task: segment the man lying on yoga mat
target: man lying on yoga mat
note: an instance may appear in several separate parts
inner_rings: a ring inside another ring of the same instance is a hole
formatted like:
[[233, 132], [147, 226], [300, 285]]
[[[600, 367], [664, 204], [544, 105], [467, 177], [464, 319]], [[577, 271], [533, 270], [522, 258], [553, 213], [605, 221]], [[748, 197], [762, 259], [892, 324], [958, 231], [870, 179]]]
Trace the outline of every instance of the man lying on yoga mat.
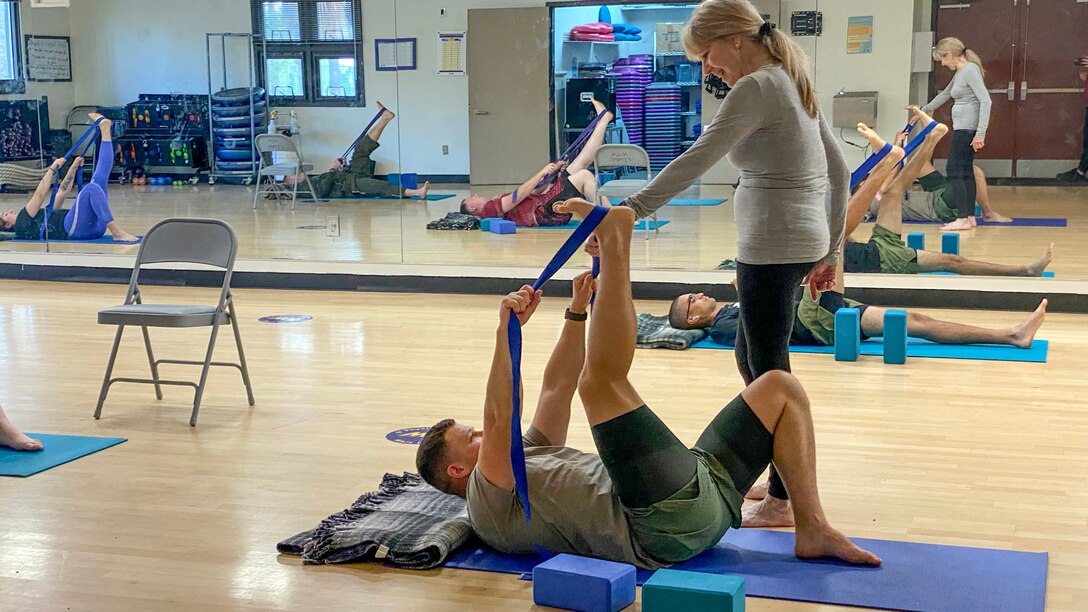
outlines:
[[[404, 188], [382, 180], [374, 178], [376, 163], [370, 156], [380, 146], [378, 141], [387, 125], [394, 119], [395, 115], [380, 103], [376, 102], [377, 106], [384, 111], [364, 137], [356, 144], [350, 163], [346, 169], [342, 160], [336, 160], [330, 170], [320, 175], [312, 181], [318, 198], [363, 197], [419, 197], [425, 200], [430, 187], [429, 182], [417, 189]], [[305, 181], [305, 174], [285, 178], [284, 183], [288, 185]]]
[[[604, 140], [605, 134], [613, 115], [602, 103], [594, 99], [592, 103], [598, 114], [605, 113], [594, 127], [592, 134], [577, 157], [567, 166], [561, 162], [549, 164], [511, 193], [507, 193], [489, 200], [482, 196], [474, 194], [461, 203], [460, 211], [483, 219], [500, 217], [523, 227], [566, 225], [571, 219], [571, 215], [555, 213], [553, 204], [575, 197], [595, 202], [597, 186], [596, 178], [589, 168]], [[551, 184], [536, 188], [540, 180], [558, 171], [558, 176]]]
[[[516, 488], [510, 453], [513, 382], [506, 327], [511, 311], [526, 325], [540, 302], [541, 294], [526, 286], [501, 300], [495, 352], [485, 398], [483, 431], [445, 419], [425, 434], [417, 454], [417, 470], [433, 487], [465, 498], [473, 530], [490, 546], [508, 553], [533, 553], [536, 547], [630, 563], [649, 569], [688, 559], [714, 546], [730, 527], [740, 527], [742, 496], [773, 459], [794, 501], [797, 523], [795, 553], [800, 558], [836, 558], [855, 564], [878, 565], [881, 559], [855, 545], [827, 522], [818, 497], [812, 420], [805, 391], [791, 374], [776, 370], [761, 375], [720, 411], [690, 450], [645, 404], [627, 378], [635, 349], [636, 325], [630, 283], [630, 245], [635, 214], [630, 208], [611, 208], [596, 230], [601, 261], [594, 314], [586, 345], [585, 319], [592, 286], [586, 274], [576, 279], [570, 313], [547, 366], [536, 413], [523, 441], [532, 521], [526, 525]], [[590, 454], [565, 446], [573, 394], [578, 389], [599, 455]], [[557, 212], [585, 217], [594, 206], [576, 198], [556, 205]]]
[[[863, 183], [851, 198], [846, 220], [847, 240], [843, 252], [845, 271], [861, 273], [875, 272], [903, 274], [937, 271], [953, 272], [964, 275], [1040, 276], [1052, 260], [1052, 244], [1048, 247], [1040, 259], [1025, 265], [1009, 265], [969, 260], [961, 256], [909, 248], [902, 240], [903, 214], [902, 210], [903, 196], [931, 159], [934, 147], [948, 131], [947, 125], [938, 124], [927, 136], [924, 142], [898, 173], [886, 180], [873, 176]], [[879, 193], [881, 204], [870, 240], [864, 244], [848, 238], [864, 217], [872, 200]], [[878, 150], [886, 144], [872, 129], [859, 124], [859, 132]], [[868, 198], [858, 197], [864, 187], [875, 181], [881, 189], [869, 191], [874, 195]], [[927, 125], [934, 120], [919, 110], [915, 110], [922, 125]]]
[[[929, 221], [947, 223], [954, 221], [957, 217], [957, 211], [949, 205], [950, 197], [950, 182], [932, 164], [932, 148], [919, 173], [917, 181], [921, 188], [921, 192], [914, 190], [907, 193], [902, 203], [903, 221]], [[974, 165], [973, 169], [976, 188], [976, 200], [982, 212], [982, 220], [993, 223], [1011, 223], [1012, 219], [1004, 216], [994, 210], [990, 202], [986, 177], [980, 166]], [[879, 211], [880, 203], [879, 193], [869, 207], [869, 217], [876, 217]], [[895, 138], [895, 145], [901, 148], [905, 145], [907, 134], [899, 131]], [[924, 151], [918, 150], [915, 155], [922, 155]]]
[[122, 229], [115, 220], [109, 206], [107, 193], [109, 175], [112, 169], [114, 154], [111, 138], [111, 121], [96, 113], [89, 113], [92, 121], [102, 120], [99, 124], [101, 141], [95, 161], [95, 168], [90, 182], [79, 191], [70, 210], [61, 208], [71, 191], [76, 172], [82, 172], [83, 157], [76, 157], [60, 187], [54, 203], [52, 214], [46, 220], [45, 205], [50, 195], [55, 175], [66, 162], [65, 158], [57, 158], [48, 169], [27, 204], [18, 212], [13, 210], [0, 213], [0, 230], [14, 232], [17, 239], [36, 240], [41, 238], [41, 225], [47, 223], [47, 240], [94, 240], [102, 237], [108, 231], [115, 240], [121, 242], [135, 242], [139, 239]]
[[10, 421], [4, 412], [2, 407], [0, 407], [0, 447], [5, 447], [20, 451], [35, 451], [42, 450], [43, 446], [39, 440], [30, 438], [24, 434], [13, 424]]

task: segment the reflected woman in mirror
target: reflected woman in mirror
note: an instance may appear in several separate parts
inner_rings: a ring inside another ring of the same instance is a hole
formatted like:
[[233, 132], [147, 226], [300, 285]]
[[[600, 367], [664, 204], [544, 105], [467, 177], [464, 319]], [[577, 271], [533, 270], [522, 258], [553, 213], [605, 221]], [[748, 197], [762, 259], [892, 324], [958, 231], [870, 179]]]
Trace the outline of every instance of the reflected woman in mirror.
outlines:
[[[668, 165], [639, 193], [622, 202], [646, 218], [692, 184], [725, 156], [741, 173], [733, 201], [738, 234], [736, 257], [739, 300], [744, 304], [736, 345], [736, 362], [746, 385], [770, 370], [790, 370], [788, 342], [794, 323], [794, 294], [802, 281], [820, 292], [832, 288], [844, 233], [844, 224], [849, 192], [849, 172], [843, 155], [821, 111], [803, 50], [773, 24], [767, 23], [748, 0], [705, 0], [695, 9], [682, 34], [687, 57], [702, 62], [704, 75], [719, 76], [731, 89], [708, 127], [687, 151]], [[794, 524], [785, 485], [772, 469], [769, 496], [744, 512], [744, 526], [789, 526]]]
[[[602, 103], [594, 99], [592, 103], [598, 115], [605, 113], [598, 122], [579, 155], [570, 164], [556, 163], [548, 164], [514, 191], [491, 199], [474, 194], [462, 202], [460, 212], [482, 218], [503, 218], [523, 227], [550, 226], [564, 225], [571, 220], [571, 215], [558, 213], [553, 210], [553, 204], [573, 198], [581, 198], [591, 202], [596, 200], [597, 179], [589, 168], [596, 156], [598, 149], [603, 145], [606, 132], [613, 116]], [[557, 172], [557, 177], [552, 183], [537, 187], [541, 180]]]
[[[954, 72], [953, 78], [943, 91], [921, 109], [926, 113], [932, 113], [950, 99], [954, 100], [952, 111], [952, 124], [953, 134], [947, 164], [947, 170], [953, 202], [957, 210], [957, 220], [942, 226], [941, 231], [960, 231], [972, 229], [977, 225], [974, 215], [976, 196], [975, 178], [973, 171], [975, 153], [984, 147], [990, 118], [991, 100], [984, 81], [985, 71], [977, 54], [970, 50], [959, 39], [950, 37], [938, 42], [933, 52], [933, 59]], [[914, 105], [908, 105], [907, 109], [913, 109]]]

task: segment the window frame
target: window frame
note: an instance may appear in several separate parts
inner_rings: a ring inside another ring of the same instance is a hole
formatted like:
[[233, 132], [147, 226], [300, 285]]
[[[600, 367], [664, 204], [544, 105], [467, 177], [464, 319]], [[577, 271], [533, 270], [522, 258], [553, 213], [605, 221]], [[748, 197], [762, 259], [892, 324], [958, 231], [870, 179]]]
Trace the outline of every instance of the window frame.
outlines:
[[[251, 0], [251, 14], [258, 79], [265, 86], [272, 105], [292, 107], [342, 107], [365, 106], [364, 61], [362, 34], [363, 25], [361, 0], [341, 0], [349, 3], [353, 13], [354, 35], [352, 39], [331, 41], [319, 40], [324, 34], [318, 30], [317, 8], [324, 0], [275, 0], [298, 4], [301, 41], [287, 41], [265, 38], [263, 19], [263, 8], [266, 2], [273, 0]], [[355, 80], [355, 96], [330, 96], [321, 91], [319, 59], [353, 57], [356, 63]], [[289, 58], [293, 59], [301, 56], [303, 69], [303, 95], [289, 96], [277, 96], [268, 87], [266, 59]], [[309, 23], [313, 25], [314, 32], [307, 31]]]
[[[19, 0], [0, 0], [0, 9], [6, 8], [11, 11], [12, 23], [11, 39], [8, 41], [10, 50], [14, 59], [14, 79], [0, 79], [0, 94], [26, 94], [26, 81], [21, 16], [21, 6]], [[8, 5], [7, 7], [1, 5]]]

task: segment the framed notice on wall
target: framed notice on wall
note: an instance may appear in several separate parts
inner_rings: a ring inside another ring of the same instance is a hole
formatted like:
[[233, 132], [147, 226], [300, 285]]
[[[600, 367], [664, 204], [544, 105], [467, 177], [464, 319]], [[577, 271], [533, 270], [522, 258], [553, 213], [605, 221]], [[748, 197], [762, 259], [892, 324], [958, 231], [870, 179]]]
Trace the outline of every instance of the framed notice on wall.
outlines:
[[438, 75], [462, 76], [466, 75], [466, 59], [465, 32], [438, 32]]
[[29, 81], [50, 82], [68, 82], [72, 81], [70, 37], [58, 36], [40, 36], [26, 35], [26, 54], [27, 76]]
[[854, 16], [848, 18], [847, 37], [847, 54], [864, 54], [873, 52], [873, 16]]

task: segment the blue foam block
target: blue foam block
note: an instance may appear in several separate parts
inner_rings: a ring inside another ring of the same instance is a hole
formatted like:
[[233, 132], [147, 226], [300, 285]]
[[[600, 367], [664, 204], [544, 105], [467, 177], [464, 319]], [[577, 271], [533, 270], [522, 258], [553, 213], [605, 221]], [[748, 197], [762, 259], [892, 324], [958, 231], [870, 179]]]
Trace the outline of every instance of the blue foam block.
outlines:
[[924, 250], [925, 246], [925, 234], [922, 232], [912, 232], [908, 234], [907, 243], [908, 247], [917, 250]]
[[[907, 356], [914, 358], [936, 358], [1039, 363], [1046, 363], [1048, 354], [1048, 340], [1035, 339], [1032, 346], [1026, 349], [1007, 345], [981, 344], [955, 345], [938, 344], [921, 339], [908, 337], [907, 346]], [[884, 351], [883, 338], [869, 338], [860, 343], [860, 354], [867, 356], [882, 356]], [[789, 349], [791, 353], [820, 354], [834, 355], [835, 350], [834, 346], [801, 346], [791, 345]], [[721, 345], [706, 338], [690, 346], [695, 349], [735, 350], [733, 346]]]
[[834, 353], [836, 361], [857, 361], [860, 351], [860, 311], [856, 308], [844, 308], [839, 309], [835, 314], [835, 338]]
[[745, 583], [743, 578], [737, 576], [717, 575], [669, 569], [662, 569], [655, 572], [644, 584], [642, 592], [642, 612], [676, 612], [682, 610], [686, 612], [743, 612], [745, 608]]
[[[1044, 611], [1049, 555], [1038, 553], [857, 538], [851, 540], [882, 558], [884, 564], [878, 568], [862, 568], [829, 561], [799, 561], [794, 554], [794, 533], [755, 529], [730, 530], [716, 546], [686, 561], [673, 565], [672, 569], [713, 574], [728, 574], [744, 577], [747, 596], [896, 610], [955, 610], [987, 612], [994, 610]], [[539, 557], [502, 554], [481, 544], [460, 549], [447, 560], [446, 567], [527, 575], [539, 561]], [[639, 569], [636, 580], [643, 583], [650, 578], [651, 572]]]
[[977, 202], [974, 207], [974, 216], [977, 217], [981, 217], [983, 214], [981, 207]]
[[960, 251], [960, 233], [952, 232], [942, 234], [942, 253], [948, 254], [959, 255]]
[[1054, 278], [1056, 274], [1052, 271], [1045, 271], [1041, 274], [1043, 278]]
[[516, 231], [516, 226], [514, 222], [501, 219], [493, 219], [489, 225], [489, 232], [496, 234], [514, 234]]
[[883, 349], [883, 361], [887, 364], [906, 364], [907, 352], [907, 311], [892, 309], [885, 311], [883, 326]]
[[632, 565], [565, 554], [560, 554], [547, 561], [536, 566], [532, 571], [534, 604], [587, 612], [616, 612], [634, 602], [636, 591], [636, 569]]
[[387, 178], [388, 182], [394, 185], [397, 185], [407, 189], [414, 189], [418, 188], [418, 175], [415, 173], [390, 173]]
[[480, 221], [480, 227], [481, 231], [490, 231], [490, 226], [493, 221], [498, 221], [502, 218], [485, 218]]
[[31, 452], [16, 451], [5, 447], [0, 447], [0, 476], [11, 476], [26, 477], [125, 442], [126, 438], [92, 437], [26, 433], [29, 437], [40, 440], [45, 448], [41, 451]]

